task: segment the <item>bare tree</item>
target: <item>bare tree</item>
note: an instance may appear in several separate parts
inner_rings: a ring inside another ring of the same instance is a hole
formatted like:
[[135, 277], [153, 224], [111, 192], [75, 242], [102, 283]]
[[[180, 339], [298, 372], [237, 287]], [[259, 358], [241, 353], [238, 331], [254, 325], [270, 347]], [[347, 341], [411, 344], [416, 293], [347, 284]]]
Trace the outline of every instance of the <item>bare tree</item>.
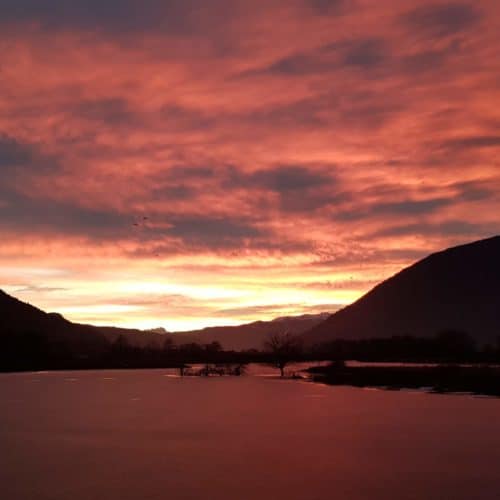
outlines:
[[285, 367], [297, 357], [300, 352], [300, 343], [297, 337], [288, 332], [279, 333], [271, 334], [264, 344], [266, 350], [271, 354], [273, 366], [276, 366], [280, 371], [281, 378], [283, 377]]

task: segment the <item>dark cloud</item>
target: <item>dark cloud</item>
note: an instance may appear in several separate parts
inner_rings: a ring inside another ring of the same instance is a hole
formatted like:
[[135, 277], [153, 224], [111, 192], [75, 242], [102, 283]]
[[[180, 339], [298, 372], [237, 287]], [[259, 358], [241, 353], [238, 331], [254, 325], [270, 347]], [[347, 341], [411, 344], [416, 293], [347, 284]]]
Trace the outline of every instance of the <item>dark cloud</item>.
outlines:
[[301, 166], [291, 165], [283, 165], [276, 167], [258, 171], [249, 176], [248, 180], [250, 185], [282, 193], [290, 191], [304, 190], [309, 188], [320, 187], [332, 183], [333, 178], [324, 172]]
[[403, 69], [412, 74], [417, 74], [434, 70], [443, 66], [445, 62], [446, 58], [443, 51], [433, 50], [429, 50], [405, 56], [402, 61]]
[[254, 76], [270, 74], [275, 75], [298, 76], [316, 73], [325, 73], [345, 68], [353, 68], [369, 70], [377, 68], [391, 58], [390, 48], [384, 39], [371, 37], [361, 37], [356, 39], [344, 40], [322, 46], [308, 51], [298, 52], [277, 60], [265, 67], [248, 71], [239, 76]]
[[31, 175], [45, 175], [56, 172], [60, 167], [59, 163], [54, 157], [42, 153], [36, 145], [30, 144], [4, 134], [0, 134], [0, 175], [6, 182], [17, 179], [27, 180], [26, 176]]
[[267, 131], [271, 126], [281, 130], [291, 129], [308, 131], [315, 130], [321, 130], [329, 125], [328, 117], [323, 114], [334, 106], [334, 102], [338, 101], [338, 97], [329, 95], [325, 96], [320, 95], [315, 97], [302, 99], [283, 105], [279, 105], [254, 111], [243, 117], [243, 118], [251, 123], [254, 129], [261, 127]]
[[405, 200], [401, 201], [376, 203], [367, 207], [340, 212], [334, 215], [336, 220], [349, 221], [359, 220], [376, 216], [419, 216], [435, 212], [444, 207], [448, 206], [453, 203], [453, 198], [438, 197], [425, 200]]
[[311, 7], [314, 11], [321, 15], [330, 14], [338, 14], [344, 12], [347, 7], [352, 3], [352, 1], [346, 0], [305, 0], [307, 5]]
[[500, 187], [498, 182], [490, 184], [486, 181], [469, 181], [467, 182], [454, 183], [453, 188], [457, 190], [457, 198], [462, 201], [469, 202], [481, 201], [491, 199], [497, 197], [500, 192]]
[[215, 175], [218, 168], [210, 166], [182, 165], [176, 165], [168, 168], [167, 173], [169, 177], [175, 180], [185, 180], [202, 179], [213, 178]]
[[[68, 234], [105, 238], [116, 237], [118, 228], [123, 232], [128, 225], [129, 221], [125, 216], [102, 210], [85, 208], [69, 202], [57, 201], [36, 194], [32, 183], [39, 179], [55, 175], [62, 169], [57, 159], [42, 153], [37, 146], [25, 143], [4, 135], [0, 137], [0, 173], [3, 181], [0, 187], [0, 228], [23, 233], [42, 233], [46, 231], [58, 231]], [[26, 194], [31, 190], [33, 194]]]
[[370, 90], [365, 89], [358, 91], [353, 91], [348, 98], [344, 99], [342, 105], [338, 107], [334, 107], [338, 125], [351, 130], [367, 130], [372, 131], [380, 129], [406, 111], [408, 104], [394, 99], [385, 93], [377, 92]]
[[172, 216], [167, 218], [168, 222], [172, 226], [165, 231], [166, 235], [181, 238], [183, 242], [189, 245], [207, 247], [215, 249], [231, 247], [245, 244], [245, 240], [260, 238], [268, 235], [264, 231], [256, 227], [255, 223], [244, 218], [232, 217], [220, 217], [197, 215], [190, 215], [180, 216]]
[[[266, 66], [249, 70], [238, 75], [238, 78], [266, 76], [279, 76], [299, 79], [309, 75], [336, 75], [344, 71], [357, 72], [357, 77], [369, 80], [389, 80], [394, 77], [413, 80], [419, 76], [442, 71], [444, 67], [451, 67], [453, 62], [457, 57], [466, 53], [466, 45], [462, 40], [455, 38], [435, 46], [423, 48], [417, 51], [397, 54], [389, 37], [371, 36], [360, 36], [359, 38], [343, 39], [305, 51], [299, 51], [277, 60]], [[338, 91], [325, 95], [320, 94], [307, 100], [312, 110], [308, 118], [303, 114], [309, 124], [312, 116], [324, 116], [317, 113], [315, 103], [310, 103], [315, 99], [323, 101], [323, 109], [338, 109]], [[370, 104], [374, 107], [381, 107], [391, 101], [393, 106], [404, 101], [393, 96], [379, 96]], [[358, 87], [344, 94], [341, 100], [349, 100], [354, 106], [357, 102], [352, 97]], [[280, 113], [278, 108], [267, 112], [276, 114]], [[290, 110], [282, 109], [281, 113], [290, 114]], [[328, 125], [324, 120], [317, 125], [322, 126]], [[300, 108], [301, 103], [291, 105]], [[326, 96], [330, 102], [325, 103]], [[366, 89], [366, 85], [358, 88]], [[335, 95], [337, 99], [331, 99]]]
[[222, 167], [216, 170], [216, 175], [222, 189], [226, 190], [240, 189], [260, 191], [271, 191], [280, 194], [296, 194], [299, 192], [304, 193], [308, 190], [315, 190], [333, 186], [337, 183], [335, 172], [335, 165], [298, 165], [279, 164], [257, 170], [253, 172], [246, 172], [234, 166]]
[[351, 193], [345, 192], [338, 192], [333, 188], [315, 189], [315, 190], [300, 192], [301, 193], [291, 192], [282, 193], [280, 200], [280, 207], [284, 213], [292, 213], [296, 214], [300, 213], [309, 214], [314, 211], [331, 205], [338, 206], [352, 201], [352, 197]]
[[[435, 195], [436, 196], [421, 200], [406, 199], [399, 201], [379, 201], [366, 206], [356, 207], [349, 210], [342, 209], [335, 214], [335, 220], [344, 221], [355, 221], [383, 216], [394, 217], [414, 218], [436, 213], [442, 209], [456, 204], [482, 201], [496, 198], [498, 191], [497, 183], [491, 184], [486, 181], [457, 182], [448, 186], [434, 189], [427, 187], [425, 189], [427, 196]], [[364, 190], [361, 197], [368, 196], [375, 196], [381, 199], [395, 198], [401, 195], [401, 187], [391, 184], [382, 184]], [[455, 193], [443, 197], [442, 192], [444, 188], [448, 190], [452, 189]], [[456, 220], [450, 225], [443, 228], [452, 231], [457, 227]], [[350, 198], [346, 198], [345, 202], [355, 199], [355, 193]], [[418, 227], [418, 224], [410, 224], [403, 227]]]
[[314, 52], [309, 53], [297, 53], [278, 60], [267, 67], [250, 72], [247, 74], [279, 74], [292, 76], [295, 75], [302, 75], [306, 73], [311, 73], [327, 71], [333, 68], [332, 62], [315, 56]]
[[470, 28], [479, 22], [482, 17], [481, 13], [473, 4], [465, 3], [450, 3], [446, 4], [434, 4], [421, 6], [407, 13], [404, 17], [405, 22], [412, 28], [417, 30], [427, 36], [440, 37], [451, 35], [461, 32]]
[[126, 32], [156, 30], [166, 30], [170, 32], [177, 32], [186, 31], [193, 27], [193, 16], [197, 8], [204, 6], [202, 0], [71, 0], [0, 0], [0, 15], [1, 23], [34, 22], [48, 29], [82, 29], [95, 31], [100, 30], [120, 32]]
[[82, 118], [93, 121], [98, 121], [115, 126], [123, 124], [128, 127], [132, 124], [138, 122], [138, 116], [131, 110], [127, 101], [121, 98], [113, 97], [103, 99], [87, 100], [80, 102], [73, 108], [73, 113]]
[[149, 198], [155, 200], [193, 200], [197, 195], [196, 189], [185, 184], [175, 184], [173, 185], [168, 185], [163, 187], [151, 189], [148, 195]]
[[432, 198], [434, 199], [422, 200], [406, 200], [398, 202], [381, 203], [372, 207], [372, 211], [377, 214], [417, 215], [425, 214], [434, 212], [442, 207], [450, 205], [453, 201], [449, 198]]
[[475, 238], [491, 236], [493, 234], [497, 234], [500, 230], [500, 224], [495, 224], [471, 223], [461, 220], [451, 220], [435, 224], [431, 223], [422, 223], [402, 225], [385, 228], [377, 232], [372, 236], [381, 237], [393, 237], [410, 235], [427, 237], [430, 236], [447, 237], [462, 236], [465, 238]]
[[[180, 165], [168, 168], [154, 176], [155, 187], [149, 192], [149, 197], [154, 200], [189, 200], [194, 202], [209, 193], [220, 193], [222, 197], [233, 196], [238, 192], [261, 212], [262, 210], [281, 209], [283, 213], [290, 212], [309, 212], [333, 203], [338, 204], [350, 199], [349, 194], [338, 190], [340, 186], [336, 178], [336, 165], [276, 165], [249, 172], [233, 165], [189, 167]], [[243, 193], [251, 194], [246, 198]]]
[[153, 200], [193, 200], [210, 186], [213, 187], [222, 181], [219, 177], [221, 170], [214, 166], [198, 166], [189, 164], [183, 165], [177, 164], [160, 170], [152, 175], [152, 186], [148, 193], [149, 198]]
[[401, 70], [403, 74], [407, 74], [415, 78], [420, 74], [425, 74], [432, 72], [439, 71], [443, 69], [445, 65], [449, 64], [452, 58], [462, 53], [462, 48], [460, 43], [455, 40], [445, 46], [438, 49], [435, 48], [423, 50], [415, 53], [405, 55], [401, 57], [400, 64]]
[[[309, 212], [333, 203], [340, 203], [348, 199], [349, 194], [338, 191], [338, 181], [335, 174], [335, 166], [278, 165], [250, 173], [242, 172], [234, 167], [219, 172], [222, 179], [221, 187], [226, 191], [240, 189], [250, 192], [254, 191], [256, 198], [260, 192], [264, 197], [258, 201], [254, 198], [255, 203], [262, 209], [266, 206], [280, 209], [284, 212]], [[266, 199], [265, 194], [270, 192], [278, 195], [277, 202]]]
[[34, 234], [59, 233], [86, 237], [90, 239], [117, 239], [128, 235], [132, 230], [132, 218], [126, 215], [102, 209], [86, 208], [69, 202], [57, 201], [45, 198], [34, 198], [8, 189], [0, 189], [0, 228], [22, 234]]
[[147, 247], [153, 244], [158, 246], [147, 251], [151, 254], [176, 252], [182, 248], [220, 250], [246, 247], [259, 247], [266, 248], [272, 244], [272, 236], [266, 231], [257, 227], [255, 221], [236, 216], [220, 217], [208, 215], [148, 214], [148, 219], [143, 223], [141, 217], [139, 222], [130, 214], [117, 212], [110, 209], [89, 208], [65, 201], [57, 201], [45, 198], [32, 198], [14, 191], [0, 190], [0, 229], [15, 231], [19, 234], [56, 234], [61, 233], [72, 236], [80, 236], [91, 240], [118, 241], [125, 239], [144, 243]]
[[385, 62], [388, 57], [388, 50], [384, 41], [376, 38], [369, 38], [367, 39], [355, 40], [342, 51], [341, 62], [343, 66], [351, 66], [365, 68], [375, 67]]
[[200, 130], [202, 131], [215, 126], [217, 122], [217, 118], [201, 111], [198, 109], [193, 109], [173, 104], [163, 105], [159, 112], [159, 116], [165, 125], [172, 127], [172, 129], [177, 131]]
[[0, 168], [2, 168], [2, 173], [4, 168], [14, 167], [27, 164], [33, 160], [34, 154], [33, 146], [23, 144], [12, 138], [4, 134], [0, 134]]
[[463, 150], [479, 148], [495, 148], [500, 146], [500, 136], [492, 135], [477, 135], [471, 136], [460, 137], [448, 140], [443, 143], [443, 147], [453, 149], [459, 150], [461, 149]]

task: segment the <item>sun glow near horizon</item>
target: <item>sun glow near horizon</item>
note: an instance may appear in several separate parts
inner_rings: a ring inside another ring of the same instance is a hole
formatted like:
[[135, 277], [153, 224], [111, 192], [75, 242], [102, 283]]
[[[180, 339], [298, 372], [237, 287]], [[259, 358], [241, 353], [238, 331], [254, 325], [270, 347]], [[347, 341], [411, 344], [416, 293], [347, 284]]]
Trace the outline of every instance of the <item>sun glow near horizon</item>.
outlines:
[[[4, 273], [4, 280], [12, 282], [4, 287], [5, 291], [44, 310], [60, 313], [72, 321], [107, 326], [117, 326], [144, 329], [162, 327], [169, 331], [183, 331], [213, 326], [230, 326], [258, 320], [270, 320], [276, 317], [325, 312], [332, 312], [356, 299], [378, 280], [367, 281], [367, 275], [344, 271], [336, 274], [316, 276], [316, 270], [305, 276], [300, 267], [283, 269], [279, 266], [268, 268], [267, 276], [257, 275], [251, 268], [236, 269], [232, 267], [224, 273], [207, 270], [203, 273], [171, 267], [170, 272], [173, 277], [160, 279], [158, 264], [154, 261], [149, 268], [143, 263], [128, 267], [126, 274], [104, 268], [101, 275], [95, 266], [89, 276], [83, 271], [75, 275], [73, 269], [65, 267], [37, 269], [32, 275], [22, 266], [17, 273], [15, 268], [9, 268], [9, 273]], [[23, 281], [34, 280], [41, 275], [44, 279], [44, 286], [18, 284]]]

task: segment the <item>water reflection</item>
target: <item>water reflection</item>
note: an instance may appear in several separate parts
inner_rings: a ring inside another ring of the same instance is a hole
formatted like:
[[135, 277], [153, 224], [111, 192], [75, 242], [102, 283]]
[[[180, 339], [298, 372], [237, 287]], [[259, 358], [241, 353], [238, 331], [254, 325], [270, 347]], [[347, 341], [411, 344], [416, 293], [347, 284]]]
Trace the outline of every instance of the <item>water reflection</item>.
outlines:
[[[48, 373], [32, 384], [35, 374], [10, 374], [0, 376], [0, 398], [10, 403], [0, 408], [1, 483], [2, 497], [11, 500], [87, 500], [94, 497], [105, 500], [169, 499], [272, 500], [346, 499], [351, 500], [414, 499], [497, 500], [500, 488], [497, 466], [500, 461], [500, 438], [496, 423], [500, 415], [500, 400], [392, 391], [372, 391], [278, 379], [276, 370], [254, 366], [246, 377], [176, 378], [165, 370]], [[78, 383], [66, 383], [68, 378], [78, 378]]]

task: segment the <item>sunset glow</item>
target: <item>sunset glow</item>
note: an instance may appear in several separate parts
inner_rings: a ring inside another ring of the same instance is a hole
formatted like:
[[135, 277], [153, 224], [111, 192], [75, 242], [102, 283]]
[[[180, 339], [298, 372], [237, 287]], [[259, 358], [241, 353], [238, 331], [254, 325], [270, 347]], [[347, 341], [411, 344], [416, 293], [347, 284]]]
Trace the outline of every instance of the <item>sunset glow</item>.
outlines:
[[70, 1], [7, 0], [0, 3], [0, 288], [20, 299], [78, 322], [176, 330], [234, 324], [286, 315], [335, 310], [355, 300], [381, 280], [434, 250], [500, 233], [500, 57], [500, 5], [497, 1], [295, 0], [279, 1], [201, 0], [142, 0]]

